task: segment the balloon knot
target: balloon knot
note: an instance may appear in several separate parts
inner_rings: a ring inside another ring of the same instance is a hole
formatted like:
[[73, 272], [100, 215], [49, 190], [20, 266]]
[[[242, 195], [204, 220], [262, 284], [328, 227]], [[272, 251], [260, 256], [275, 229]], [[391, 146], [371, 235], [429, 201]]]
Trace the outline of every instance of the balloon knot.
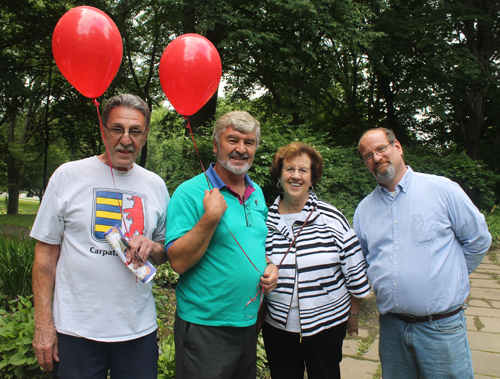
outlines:
[[97, 107], [100, 105], [99, 102], [97, 102], [96, 98], [93, 98], [92, 101], [93, 104]]

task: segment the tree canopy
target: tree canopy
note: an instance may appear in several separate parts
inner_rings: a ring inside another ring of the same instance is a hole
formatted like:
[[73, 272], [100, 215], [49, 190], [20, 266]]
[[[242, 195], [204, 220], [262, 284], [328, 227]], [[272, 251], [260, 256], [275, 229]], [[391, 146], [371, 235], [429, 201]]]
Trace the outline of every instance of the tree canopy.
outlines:
[[[7, 173], [0, 176], [2, 189], [9, 192], [9, 213], [16, 213], [18, 191], [27, 190], [41, 195], [51, 172], [62, 162], [100, 153], [103, 149], [95, 107], [63, 78], [53, 60], [51, 48], [52, 31], [63, 13], [76, 6], [91, 5], [107, 13], [116, 23], [122, 36], [124, 52], [121, 68], [100, 102], [122, 92], [138, 94], [154, 110], [161, 110], [166, 99], [159, 82], [158, 67], [164, 48], [179, 35], [194, 32], [206, 36], [217, 48], [221, 57], [225, 82], [225, 99], [221, 102], [216, 95], [190, 121], [197, 137], [207, 137], [205, 129], [221, 110], [244, 104], [258, 95], [251, 108], [265, 125], [290, 138], [310, 138], [326, 148], [354, 148], [361, 133], [371, 127], [390, 127], [404, 144], [429, 157], [467, 157], [495, 173], [500, 173], [498, 154], [500, 143], [499, 85], [500, 3], [494, 0], [257, 0], [182, 1], [162, 0], [94, 0], [88, 1], [6, 0], [0, 11], [0, 162]], [[162, 111], [155, 125], [158, 131], [154, 147], [142, 149], [140, 165], [149, 163], [148, 151], [183, 137], [178, 134], [183, 122], [175, 113]], [[498, 199], [500, 185], [494, 180], [488, 183]], [[177, 153], [186, 156], [187, 150], [179, 146]], [[456, 169], [468, 170], [457, 162]], [[307, 134], [294, 134], [300, 130], [307, 130]]]

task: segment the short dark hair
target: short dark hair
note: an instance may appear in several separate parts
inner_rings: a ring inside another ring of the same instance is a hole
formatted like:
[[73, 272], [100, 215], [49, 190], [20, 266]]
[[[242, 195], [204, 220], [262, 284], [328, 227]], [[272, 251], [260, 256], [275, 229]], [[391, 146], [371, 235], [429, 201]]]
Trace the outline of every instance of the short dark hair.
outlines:
[[275, 153], [270, 170], [271, 177], [273, 182], [277, 182], [281, 176], [284, 160], [296, 157], [306, 153], [311, 160], [311, 177], [312, 185], [316, 185], [320, 181], [323, 171], [323, 158], [319, 152], [308, 144], [300, 142], [293, 142], [281, 148]]
[[379, 128], [371, 128], [367, 130], [363, 133], [358, 141], [357, 153], [361, 160], [365, 161], [364, 160], [359, 150], [360, 143], [365, 134], [372, 131], [379, 131], [377, 130], [383, 131], [386, 135], [387, 139], [390, 144], [392, 144], [396, 141], [396, 137], [394, 131], [390, 129], [382, 127], [377, 127]]
[[145, 101], [135, 95], [127, 94], [122, 94], [116, 96], [112, 98], [107, 102], [104, 110], [101, 117], [104, 125], [107, 125], [110, 112], [115, 108], [119, 107], [123, 107], [136, 109], [144, 115], [145, 121], [146, 131], [149, 127], [150, 123], [150, 111]]

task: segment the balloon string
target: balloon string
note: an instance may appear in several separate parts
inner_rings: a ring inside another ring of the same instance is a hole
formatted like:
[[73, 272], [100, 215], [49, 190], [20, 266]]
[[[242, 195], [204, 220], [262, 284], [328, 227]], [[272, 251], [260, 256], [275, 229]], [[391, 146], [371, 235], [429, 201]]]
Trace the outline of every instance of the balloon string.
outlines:
[[[246, 303], [245, 308], [245, 315], [248, 317], [253, 318], [254, 316], [249, 315], [246, 313], [246, 309], [252, 302], [256, 301], [257, 298], [260, 294], [259, 310], [262, 305], [263, 300], [264, 296], [264, 290], [261, 285], [261, 289], [259, 291], [259, 288], [257, 294]], [[257, 288], [260, 286], [260, 282], [257, 286]]]
[[236, 238], [233, 234], [223, 218], [221, 218], [221, 219], [224, 224], [235, 241], [238, 245], [249, 261], [256, 270], [257, 272], [261, 273], [252, 261], [243, 248], [239, 243]]
[[118, 196], [118, 194], [112, 166], [111, 159], [104, 131], [104, 129], [99, 110], [99, 102], [97, 102], [96, 98], [92, 98], [92, 102], [96, 107], [98, 115], [100, 127], [100, 131], [104, 142], [109, 165], [113, 182], [115, 193], [116, 198], [120, 212], [124, 228], [127, 236], [128, 236], [128, 230], [123, 213], [122, 204], [123, 198], [121, 202]]
[[203, 171], [208, 185], [210, 191], [211, 189], [211, 184], [209, 180], [205, 169], [200, 156], [199, 151], [197, 147], [189, 120], [187, 116], [183, 116], [184, 118], [187, 122], [186, 128], [188, 128], [190, 132], [194, 146], [196, 151]]

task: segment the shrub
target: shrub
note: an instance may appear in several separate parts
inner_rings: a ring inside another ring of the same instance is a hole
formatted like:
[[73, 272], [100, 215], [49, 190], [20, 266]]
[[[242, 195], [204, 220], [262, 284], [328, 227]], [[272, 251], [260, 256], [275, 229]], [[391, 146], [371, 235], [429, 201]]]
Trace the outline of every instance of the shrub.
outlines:
[[163, 287], [167, 287], [174, 288], [177, 283], [179, 276], [180, 275], [173, 271], [168, 261], [167, 263], [161, 265], [157, 267], [157, 271], [155, 277], [155, 281], [156, 285]]
[[31, 296], [27, 298], [20, 296], [18, 298], [9, 302], [12, 311], [10, 313], [0, 308], [0, 355], [2, 359], [0, 362], [0, 371], [1, 377], [7, 379], [16, 377], [21, 378], [29, 377], [32, 378], [48, 378], [51, 374], [42, 372], [36, 358], [32, 344], [34, 332], [34, 310], [30, 300]]
[[257, 344], [257, 373], [256, 377], [259, 379], [265, 379], [270, 378], [270, 372], [268, 366], [268, 362], [263, 340], [262, 333], [259, 333]]
[[0, 281], [2, 285], [2, 290], [10, 299], [14, 298], [18, 295], [26, 297], [32, 294], [32, 271], [34, 255], [34, 248], [37, 241], [30, 238], [26, 239], [22, 237], [7, 237], [4, 232], [3, 238], [0, 238]]
[[165, 338], [160, 341], [160, 354], [158, 362], [158, 379], [175, 379], [175, 372], [176, 374], [175, 365], [175, 351], [174, 334], [170, 334]]
[[497, 244], [500, 243], [500, 207], [496, 204], [490, 212], [484, 212], [487, 224], [488, 224], [489, 231], [492, 236], [493, 242], [493, 244]]
[[497, 186], [500, 181], [500, 176], [488, 168], [488, 166], [481, 161], [474, 161], [466, 155], [465, 151], [459, 152], [452, 150], [443, 150], [437, 151], [420, 147], [416, 148], [405, 148], [405, 162], [410, 165], [415, 171], [444, 176], [458, 183], [479, 209], [490, 210], [498, 200], [495, 191]]

